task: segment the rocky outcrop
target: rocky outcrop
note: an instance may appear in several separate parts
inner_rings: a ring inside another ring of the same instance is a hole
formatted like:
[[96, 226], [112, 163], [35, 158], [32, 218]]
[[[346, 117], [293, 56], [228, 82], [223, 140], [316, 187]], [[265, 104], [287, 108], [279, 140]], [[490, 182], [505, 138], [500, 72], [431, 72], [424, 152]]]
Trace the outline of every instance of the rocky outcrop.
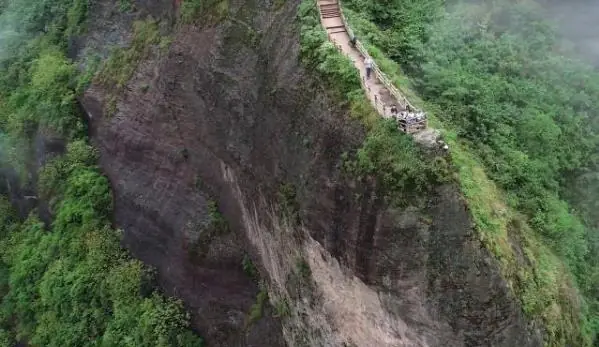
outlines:
[[[92, 86], [81, 101], [90, 119], [91, 137], [101, 152], [101, 166], [112, 183], [115, 200], [115, 224], [124, 230], [124, 244], [136, 257], [157, 268], [162, 289], [183, 299], [193, 316], [194, 325], [212, 346], [350, 346], [541, 346], [538, 332], [527, 324], [488, 252], [476, 240], [465, 203], [453, 186], [438, 187], [435, 194], [405, 209], [393, 209], [378, 198], [376, 182], [356, 181], [342, 172], [341, 154], [358, 148], [365, 134], [361, 126], [349, 119], [343, 106], [329, 96], [321, 83], [299, 63], [298, 27], [293, 23], [298, 3], [292, 0], [283, 4], [249, 0], [228, 2], [228, 19], [211, 26], [184, 26], [174, 34], [168, 53], [143, 62], [118, 101], [115, 115], [105, 114], [103, 107], [108, 91], [99, 85]], [[258, 320], [248, 318], [261, 288], [242, 266], [247, 253], [258, 267], [272, 303]], [[230, 226], [212, 233], [210, 200], [215, 200]]]

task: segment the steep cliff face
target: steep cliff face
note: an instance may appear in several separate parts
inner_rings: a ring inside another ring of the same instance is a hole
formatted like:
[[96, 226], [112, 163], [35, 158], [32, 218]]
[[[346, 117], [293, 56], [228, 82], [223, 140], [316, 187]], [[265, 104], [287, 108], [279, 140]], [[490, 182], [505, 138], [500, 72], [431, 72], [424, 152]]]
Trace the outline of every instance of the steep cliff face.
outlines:
[[[91, 136], [101, 153], [101, 165], [113, 185], [115, 200], [115, 224], [124, 230], [124, 244], [136, 257], [157, 268], [163, 290], [184, 300], [192, 314], [194, 325], [212, 346], [342, 346], [541, 346], [540, 333], [525, 320], [489, 254], [474, 237], [467, 208], [454, 186], [438, 186], [435, 193], [405, 209], [393, 209], [377, 197], [377, 182], [352, 180], [343, 173], [341, 156], [358, 148], [365, 134], [361, 126], [348, 117], [346, 109], [330, 96], [312, 72], [304, 70], [299, 61], [299, 30], [294, 23], [298, 0], [281, 4], [255, 0], [228, 1], [228, 18], [212, 25], [184, 26], [175, 31], [169, 51], [143, 62], [118, 98], [115, 114], [109, 115], [104, 106], [112, 90], [92, 84], [82, 102], [90, 120]], [[249, 254], [258, 268], [272, 303], [259, 320], [248, 318], [261, 287], [244, 270], [244, 254]], [[230, 226], [217, 229], [210, 227], [215, 216], [210, 201], [215, 201]], [[137, 7], [155, 9], [154, 16], [172, 15], [174, 3], [157, 10], [156, 4], [146, 1]], [[88, 37], [101, 37], [93, 29]]]

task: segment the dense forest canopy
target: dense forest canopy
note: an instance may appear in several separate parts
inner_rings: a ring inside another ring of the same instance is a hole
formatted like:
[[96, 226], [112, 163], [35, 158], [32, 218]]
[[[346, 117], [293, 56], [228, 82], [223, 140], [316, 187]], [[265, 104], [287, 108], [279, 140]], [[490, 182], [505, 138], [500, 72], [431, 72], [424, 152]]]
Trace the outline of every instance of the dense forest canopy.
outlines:
[[110, 227], [112, 200], [108, 182], [96, 166], [97, 154], [86, 142], [85, 129], [77, 110], [76, 98], [92, 74], [79, 71], [65, 56], [69, 36], [84, 29], [88, 0], [14, 0], [0, 2], [0, 129], [2, 136], [0, 151], [2, 164], [26, 175], [35, 134], [58, 134], [68, 142], [66, 153], [53, 159], [38, 172], [37, 188], [40, 198], [49, 202], [54, 216], [52, 224], [48, 227], [36, 217], [35, 210], [24, 222], [15, 212], [6, 197], [0, 197], [0, 346], [12, 347], [18, 342], [36, 346], [201, 346], [203, 341], [189, 330], [189, 319], [180, 301], [165, 298], [155, 291], [154, 272], [136, 260], [132, 260], [120, 246], [120, 233]]
[[489, 175], [506, 192], [508, 205], [527, 216], [528, 223], [542, 239], [568, 266], [585, 298], [581, 310], [580, 322], [569, 328], [557, 328], [550, 335], [550, 345], [599, 345], [599, 213], [597, 209], [599, 198], [599, 72], [569, 49], [543, 3], [531, 1], [475, 1], [345, 0], [345, 5], [351, 22], [361, 39], [378, 48], [388, 57], [396, 61], [410, 78], [412, 86], [429, 105], [439, 110], [440, 121], [457, 134], [459, 140], [473, 150]]

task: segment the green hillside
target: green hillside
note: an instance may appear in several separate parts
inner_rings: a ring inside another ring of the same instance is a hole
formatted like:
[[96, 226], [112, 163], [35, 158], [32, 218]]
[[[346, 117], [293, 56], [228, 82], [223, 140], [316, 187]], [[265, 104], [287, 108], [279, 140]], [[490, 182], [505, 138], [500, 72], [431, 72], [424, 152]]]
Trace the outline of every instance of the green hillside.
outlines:
[[[433, 115], [435, 124], [443, 129], [453, 147], [452, 156], [458, 170], [463, 191], [469, 201], [482, 239], [502, 263], [505, 274], [530, 316], [542, 318], [547, 328], [547, 346], [589, 346], [598, 344], [599, 314], [599, 216], [597, 212], [599, 120], [596, 114], [599, 103], [599, 72], [561, 47], [558, 31], [543, 15], [542, 6], [531, 1], [502, 3], [496, 2], [446, 3], [440, 0], [375, 2], [367, 0], [345, 0], [345, 13], [358, 38], [365, 42], [380, 67], [393, 78], [397, 85]], [[513, 248], [514, 239], [523, 246], [521, 253]], [[522, 251], [528, 260], [523, 262]]]
[[49, 201], [55, 218], [49, 231], [33, 212], [25, 221], [19, 220], [5, 196], [0, 200], [0, 346], [13, 347], [17, 341], [33, 346], [200, 346], [203, 342], [189, 330], [189, 319], [180, 301], [165, 298], [154, 291], [154, 272], [140, 262], [129, 257], [119, 244], [119, 231], [111, 229], [112, 198], [108, 181], [96, 167], [97, 153], [86, 142], [86, 133], [74, 99], [91, 75], [79, 74], [75, 65], [65, 57], [69, 35], [81, 30], [87, 13], [87, 0], [18, 0], [0, 2], [1, 49], [0, 54], [0, 129], [2, 133], [2, 165], [20, 170], [21, 176], [26, 177], [27, 159], [33, 151], [34, 137], [37, 132], [59, 134], [69, 141], [66, 155], [53, 160], [39, 172], [39, 196]]

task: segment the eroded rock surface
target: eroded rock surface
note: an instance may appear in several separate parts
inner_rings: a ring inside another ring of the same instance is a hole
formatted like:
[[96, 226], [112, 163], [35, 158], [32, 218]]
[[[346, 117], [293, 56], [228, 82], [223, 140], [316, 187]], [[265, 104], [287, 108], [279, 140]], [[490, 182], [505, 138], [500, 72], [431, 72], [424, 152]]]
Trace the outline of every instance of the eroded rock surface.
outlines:
[[[115, 199], [115, 223], [124, 230], [124, 243], [136, 257], [157, 268], [161, 286], [169, 294], [182, 298], [192, 314], [194, 325], [212, 346], [479, 346], [541, 346], [540, 334], [526, 322], [491, 258], [474, 236], [466, 206], [453, 186], [438, 187], [436, 194], [403, 210], [392, 209], [378, 198], [376, 182], [355, 182], [341, 172], [341, 154], [357, 149], [364, 136], [362, 128], [351, 120], [309, 71], [304, 70], [299, 61], [299, 30], [294, 23], [298, 2], [273, 3], [247, 0], [229, 2], [229, 19], [203, 26], [185, 26], [175, 32], [169, 52], [142, 63], [118, 101], [114, 116], [105, 115], [102, 108], [109, 91], [95, 84], [87, 91], [82, 103], [91, 117], [91, 136], [101, 152], [101, 165], [112, 183]], [[273, 307], [267, 307], [261, 319], [249, 323], [248, 316], [260, 286], [242, 270], [245, 253], [250, 254], [268, 288]], [[206, 236], [210, 200], [216, 201], [230, 225], [229, 231]], [[293, 187], [301, 225], [281, 217], [282, 188]]]

